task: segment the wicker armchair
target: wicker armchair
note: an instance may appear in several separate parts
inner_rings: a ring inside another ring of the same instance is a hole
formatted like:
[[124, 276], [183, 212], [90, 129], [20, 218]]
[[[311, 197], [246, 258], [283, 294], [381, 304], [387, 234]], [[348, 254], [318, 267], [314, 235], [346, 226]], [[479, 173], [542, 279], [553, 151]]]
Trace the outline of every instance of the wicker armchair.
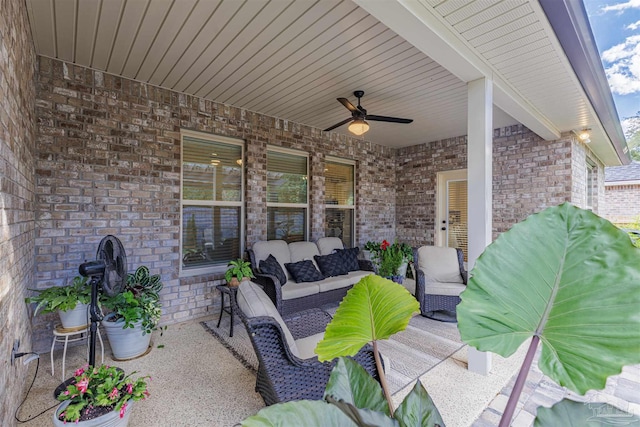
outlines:
[[466, 288], [467, 278], [467, 272], [463, 263], [463, 253], [461, 249], [430, 246], [425, 246], [418, 248], [414, 248], [414, 263], [416, 275], [416, 286], [415, 295], [420, 305], [421, 314], [426, 317], [446, 321], [455, 321], [455, 313], [457, 304], [461, 301], [459, 295]]
[[[238, 300], [234, 303], [250, 337], [259, 362], [256, 383], [256, 391], [260, 393], [266, 405], [271, 405], [276, 403], [303, 399], [318, 400], [323, 398], [324, 391], [335, 362], [319, 362], [316, 357], [311, 355], [316, 344], [321, 338], [331, 317], [322, 310], [314, 309], [299, 313], [288, 319], [286, 324], [264, 292], [253, 282], [243, 282], [238, 291]], [[377, 380], [379, 380], [371, 347], [362, 349], [353, 359], [359, 363]], [[300, 338], [308, 333], [313, 335]], [[258, 315], [267, 313], [271, 315]]]

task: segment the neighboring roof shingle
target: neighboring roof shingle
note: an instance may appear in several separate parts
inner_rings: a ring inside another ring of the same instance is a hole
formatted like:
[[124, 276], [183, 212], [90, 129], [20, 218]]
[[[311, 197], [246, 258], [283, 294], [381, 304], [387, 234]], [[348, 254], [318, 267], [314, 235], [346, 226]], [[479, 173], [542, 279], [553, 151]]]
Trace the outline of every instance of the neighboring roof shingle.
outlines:
[[628, 181], [640, 181], [640, 162], [631, 162], [630, 164], [621, 166], [614, 166], [605, 168], [605, 182]]

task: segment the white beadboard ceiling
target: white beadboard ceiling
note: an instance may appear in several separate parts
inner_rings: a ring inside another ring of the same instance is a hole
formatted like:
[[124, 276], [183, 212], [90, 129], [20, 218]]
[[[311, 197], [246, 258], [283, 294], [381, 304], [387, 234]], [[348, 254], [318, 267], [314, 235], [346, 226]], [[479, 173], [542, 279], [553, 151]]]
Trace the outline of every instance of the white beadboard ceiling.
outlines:
[[[536, 0], [374, 0], [245, 0], [26, 0], [37, 54], [66, 61], [322, 129], [351, 116], [335, 98], [345, 97], [356, 103], [353, 90], [364, 90], [363, 106], [372, 114], [415, 119], [411, 125], [372, 122], [365, 139], [384, 145], [402, 147], [467, 134], [467, 82], [473, 78], [473, 72], [447, 63], [447, 50], [439, 56], [441, 65], [430, 58], [411, 34], [403, 36], [403, 21], [394, 23], [393, 15], [399, 9], [431, 22], [450, 38], [449, 52], [462, 52], [496, 81], [495, 103], [494, 128], [517, 123], [513, 117], [532, 117], [521, 122], [548, 138], [561, 132], [586, 127], [594, 128], [594, 139], [607, 139]], [[347, 133], [346, 125], [334, 131]], [[601, 157], [611, 155], [603, 148]]]

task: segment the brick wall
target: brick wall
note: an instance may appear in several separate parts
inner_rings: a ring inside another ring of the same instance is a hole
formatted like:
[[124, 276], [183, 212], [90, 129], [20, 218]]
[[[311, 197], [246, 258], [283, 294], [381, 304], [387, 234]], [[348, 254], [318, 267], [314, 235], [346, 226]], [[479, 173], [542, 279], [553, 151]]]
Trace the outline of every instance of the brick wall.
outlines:
[[10, 366], [10, 353], [15, 337], [21, 340], [20, 351], [31, 351], [31, 318], [24, 301], [27, 287], [33, 286], [34, 246], [34, 154], [35, 150], [34, 111], [35, 90], [34, 77], [36, 61], [24, 2], [0, 0], [0, 95], [0, 229], [0, 315], [0, 389], [2, 393], [2, 404], [0, 408], [0, 426], [15, 426], [14, 414], [27, 382], [27, 368], [21, 363]]
[[[574, 164], [572, 162], [573, 140], [569, 134], [556, 141], [545, 141], [522, 125], [518, 125], [494, 130], [493, 153], [493, 237], [507, 230], [514, 224], [521, 221], [531, 214], [573, 198], [572, 178]], [[467, 165], [467, 148], [466, 137], [460, 137], [399, 149], [396, 156], [397, 173], [396, 214], [398, 240], [417, 246], [434, 243], [437, 195], [437, 173], [449, 170], [465, 169]], [[584, 166], [584, 155], [581, 162]]]
[[[316, 239], [324, 234], [324, 163], [327, 155], [354, 160], [357, 165], [357, 241], [362, 242], [380, 236], [391, 239], [395, 233], [395, 209], [394, 205], [395, 173], [394, 153], [392, 149], [347, 136], [323, 133], [318, 129], [178, 93], [40, 56], [37, 83], [37, 138], [36, 277], [38, 288], [65, 284], [77, 274], [78, 264], [94, 258], [97, 245], [105, 234], [114, 234], [123, 241], [131, 270], [143, 263], [162, 276], [165, 287], [161, 293], [164, 324], [198, 317], [218, 308], [218, 303], [212, 303], [214, 286], [220, 282], [221, 276], [178, 277], [179, 261], [180, 128], [244, 139], [246, 143], [246, 246], [266, 238], [266, 153], [268, 144], [301, 150], [310, 153], [310, 238]], [[46, 348], [55, 316], [38, 316], [34, 335], [42, 350]]]
[[619, 185], [614, 182], [606, 184], [605, 191], [605, 204], [604, 209], [599, 213], [604, 217], [610, 221], [617, 224], [636, 224], [640, 223], [640, 183]]
[[587, 160], [597, 166], [596, 178], [596, 187], [592, 206], [591, 208], [593, 212], [599, 214], [604, 210], [603, 201], [606, 203], [605, 197], [604, 174], [604, 166], [600, 160], [590, 151], [587, 144], [580, 142], [578, 138], [570, 134], [565, 137], [571, 141], [571, 148], [572, 152], [571, 156], [572, 174], [572, 196], [570, 201], [575, 205], [582, 208], [586, 208], [587, 198]]

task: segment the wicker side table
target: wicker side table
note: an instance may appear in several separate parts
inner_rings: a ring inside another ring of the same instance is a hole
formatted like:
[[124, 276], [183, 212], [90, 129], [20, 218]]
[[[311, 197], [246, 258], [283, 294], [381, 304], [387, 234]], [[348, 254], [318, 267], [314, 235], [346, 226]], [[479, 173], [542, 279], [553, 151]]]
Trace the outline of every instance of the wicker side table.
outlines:
[[[216, 287], [220, 293], [221, 297], [220, 313], [219, 318], [217, 325], [219, 329], [222, 317], [225, 312], [230, 315], [230, 337], [233, 337], [234, 319], [234, 314], [233, 305], [230, 298], [236, 299], [237, 287], [231, 287], [227, 285], [217, 285]], [[225, 306], [225, 295], [228, 295], [229, 299], [229, 305]]]

